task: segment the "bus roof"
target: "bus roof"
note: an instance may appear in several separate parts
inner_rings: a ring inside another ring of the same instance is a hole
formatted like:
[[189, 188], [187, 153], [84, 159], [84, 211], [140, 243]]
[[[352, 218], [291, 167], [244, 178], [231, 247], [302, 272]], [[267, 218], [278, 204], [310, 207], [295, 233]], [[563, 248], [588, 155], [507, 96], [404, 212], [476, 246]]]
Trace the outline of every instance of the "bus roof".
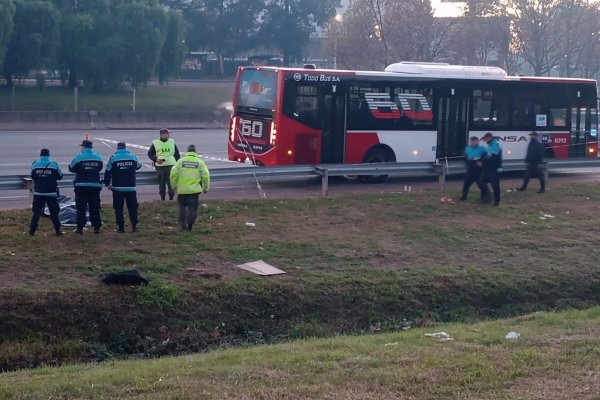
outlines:
[[479, 66], [472, 66], [452, 65], [444, 63], [425, 63], [402, 62], [389, 65], [384, 71], [405, 75], [440, 78], [475, 79], [487, 79], [502, 80], [507, 77], [507, 73], [502, 69], [497, 67]]
[[242, 67], [245, 69], [255, 69], [290, 72], [295, 73], [297, 72], [311, 74], [344, 75], [353, 75], [357, 77], [363, 76], [371, 78], [414, 78], [437, 79], [462, 79], [507, 81], [511, 81], [569, 83], [574, 83], [595, 85], [597, 81], [593, 79], [577, 78], [547, 77], [533, 76], [510, 76], [502, 69], [497, 67], [479, 66], [469, 66], [453, 65], [441, 63], [426, 63], [402, 62], [389, 65], [384, 71], [360, 71], [325, 69], [292, 68], [284, 67]]

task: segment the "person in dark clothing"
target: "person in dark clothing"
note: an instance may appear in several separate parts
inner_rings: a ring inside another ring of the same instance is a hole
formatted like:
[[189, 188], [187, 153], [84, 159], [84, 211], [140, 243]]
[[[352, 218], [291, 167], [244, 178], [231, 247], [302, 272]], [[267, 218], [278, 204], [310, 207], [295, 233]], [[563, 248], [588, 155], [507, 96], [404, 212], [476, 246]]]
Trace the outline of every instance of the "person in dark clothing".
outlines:
[[64, 233], [61, 230], [61, 224], [59, 218], [58, 190], [57, 182], [63, 178], [63, 174], [58, 164], [50, 159], [50, 153], [48, 149], [44, 148], [40, 150], [40, 159], [32, 163], [31, 177], [33, 181], [34, 186], [32, 210], [33, 214], [30, 224], [29, 234], [33, 236], [36, 231], [40, 217], [47, 203], [50, 213], [50, 217], [54, 227], [56, 236], [60, 236]]
[[484, 202], [489, 196], [488, 182], [491, 184], [493, 192], [493, 206], [498, 208], [500, 201], [500, 174], [502, 171], [502, 148], [497, 138], [494, 137], [492, 133], [489, 132], [484, 135], [483, 139], [487, 144], [487, 148], [485, 156], [483, 159], [483, 165], [482, 184], [484, 193], [483, 194]]
[[527, 169], [524, 176], [523, 184], [516, 190], [525, 191], [531, 178], [534, 177], [538, 178], [540, 184], [540, 188], [537, 193], [545, 193], [545, 177], [541, 167], [544, 156], [544, 146], [538, 140], [538, 133], [534, 131], [529, 134], [530, 140], [527, 150], [525, 161], [527, 165]]
[[113, 197], [113, 207], [115, 211], [117, 230], [120, 233], [124, 233], [124, 215], [123, 210], [125, 202], [126, 203], [130, 221], [132, 226], [132, 232], [136, 232], [138, 223], [138, 204], [136, 192], [136, 170], [140, 169], [142, 165], [137, 156], [129, 152], [126, 148], [126, 143], [122, 142], [117, 144], [117, 151], [108, 161], [104, 177], [104, 184], [112, 191]]
[[83, 229], [86, 223], [86, 210], [89, 205], [89, 213], [90, 221], [94, 229], [94, 233], [99, 234], [101, 231], [102, 222], [100, 216], [100, 193], [102, 186], [100, 176], [103, 166], [103, 161], [101, 156], [92, 149], [93, 144], [90, 140], [85, 140], [81, 143], [82, 151], [71, 162], [69, 166], [69, 171], [75, 173], [74, 188], [75, 186], [75, 198], [77, 213], [77, 234], [83, 234]]
[[470, 188], [473, 183], [477, 184], [481, 191], [482, 201], [484, 194], [483, 187], [481, 183], [481, 179], [483, 168], [483, 164], [482, 159], [485, 155], [486, 151], [484, 147], [479, 144], [479, 138], [475, 136], [470, 138], [470, 145], [465, 148], [465, 156], [467, 169], [462, 191], [462, 195], [460, 199], [461, 201], [467, 200], [468, 193]]
[[153, 162], [156, 169], [159, 182], [159, 193], [161, 200], [165, 200], [168, 186], [169, 200], [173, 200], [175, 192], [171, 186], [170, 177], [170, 173], [172, 168], [180, 157], [180, 154], [174, 140], [170, 138], [170, 133], [168, 129], [161, 129], [159, 133], [160, 137], [153, 141], [148, 152], [148, 156]]

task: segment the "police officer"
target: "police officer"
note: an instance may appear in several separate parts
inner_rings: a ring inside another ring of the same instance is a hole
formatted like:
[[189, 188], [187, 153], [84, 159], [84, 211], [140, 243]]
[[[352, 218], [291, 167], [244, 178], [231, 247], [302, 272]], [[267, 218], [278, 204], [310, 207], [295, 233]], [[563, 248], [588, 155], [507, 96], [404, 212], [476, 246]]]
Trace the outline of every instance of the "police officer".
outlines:
[[40, 150], [40, 159], [32, 163], [31, 176], [34, 185], [33, 202], [32, 207], [33, 215], [30, 224], [29, 234], [33, 236], [38, 226], [38, 222], [46, 204], [47, 204], [50, 212], [50, 217], [54, 227], [56, 236], [60, 236], [63, 234], [59, 218], [58, 190], [57, 181], [63, 179], [63, 174], [58, 164], [50, 159], [50, 153], [48, 149], [44, 148]]
[[120, 233], [124, 233], [124, 217], [123, 208], [126, 203], [132, 228], [132, 232], [137, 232], [138, 218], [138, 205], [136, 193], [136, 170], [140, 169], [142, 165], [137, 156], [126, 149], [126, 143], [121, 142], [117, 144], [117, 150], [114, 155], [110, 158], [107, 164], [104, 177], [104, 184], [112, 191], [113, 197], [113, 207], [115, 211], [117, 230]]
[[522, 191], [526, 190], [531, 177], [537, 177], [540, 183], [540, 188], [537, 193], [545, 193], [545, 178], [540, 166], [542, 164], [544, 156], [544, 147], [538, 140], [538, 133], [534, 131], [529, 134], [530, 138], [530, 141], [528, 145], [525, 161], [527, 165], [527, 169], [524, 176], [523, 184], [516, 190]]
[[486, 153], [483, 159], [483, 180], [482, 184], [484, 193], [483, 194], [484, 199], [489, 197], [489, 190], [487, 184], [490, 183], [493, 191], [493, 206], [498, 208], [500, 201], [500, 174], [502, 171], [502, 148], [497, 138], [494, 137], [492, 133], [489, 132], [484, 135], [483, 139], [487, 144], [487, 148]]
[[159, 182], [159, 193], [161, 198], [164, 202], [166, 195], [166, 188], [168, 187], [169, 200], [173, 199], [175, 193], [170, 182], [170, 172], [173, 166], [180, 157], [180, 154], [174, 140], [170, 138], [170, 133], [168, 129], [160, 129], [160, 138], [153, 141], [148, 152], [148, 156], [153, 162], [156, 169]]
[[196, 219], [200, 193], [207, 193], [210, 183], [210, 175], [205, 163], [200, 158], [196, 152], [195, 145], [189, 145], [186, 153], [175, 165], [172, 169], [170, 174], [171, 184], [178, 195], [177, 199], [179, 206], [179, 222], [181, 229], [191, 231]]
[[93, 150], [93, 146], [92, 142], [88, 140], [84, 140], [81, 144], [82, 150], [71, 162], [69, 166], [69, 171], [75, 173], [75, 179], [74, 183], [75, 191], [75, 198], [77, 213], [77, 228], [76, 233], [81, 235], [86, 222], [86, 209], [89, 205], [89, 213], [90, 221], [94, 229], [94, 233], [99, 234], [101, 230], [102, 222], [100, 216], [100, 193], [102, 186], [100, 176], [103, 166], [103, 160], [101, 156]]
[[482, 159], [486, 152], [485, 148], [479, 144], [479, 138], [475, 136], [470, 138], [470, 145], [465, 148], [465, 154], [467, 170], [463, 186], [462, 195], [460, 199], [463, 201], [467, 199], [468, 193], [471, 186], [475, 182], [480, 189], [482, 198], [484, 194], [483, 187], [481, 183], [481, 179], [483, 168], [483, 164]]

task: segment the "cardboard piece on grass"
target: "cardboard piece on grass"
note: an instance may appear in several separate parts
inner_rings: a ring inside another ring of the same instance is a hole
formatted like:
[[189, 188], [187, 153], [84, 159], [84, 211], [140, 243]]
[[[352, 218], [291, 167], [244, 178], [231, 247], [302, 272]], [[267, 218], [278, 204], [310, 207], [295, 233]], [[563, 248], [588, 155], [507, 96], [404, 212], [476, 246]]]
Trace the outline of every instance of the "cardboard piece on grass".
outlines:
[[285, 274], [286, 272], [278, 269], [266, 263], [262, 259], [257, 261], [251, 262], [243, 264], [236, 266], [239, 268], [259, 275], [266, 276]]

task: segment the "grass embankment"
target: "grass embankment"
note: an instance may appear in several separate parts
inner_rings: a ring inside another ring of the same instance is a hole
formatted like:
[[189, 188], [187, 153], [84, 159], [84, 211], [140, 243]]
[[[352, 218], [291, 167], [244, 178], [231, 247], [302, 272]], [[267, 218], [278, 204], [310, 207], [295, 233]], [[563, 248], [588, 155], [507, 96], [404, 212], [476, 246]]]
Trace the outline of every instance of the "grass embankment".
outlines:
[[[206, 354], [144, 361], [111, 362], [107, 364], [45, 368], [4, 374], [0, 382], [0, 398], [13, 400], [30, 399], [201, 399], [382, 399], [586, 399], [597, 399], [600, 392], [600, 308], [559, 313], [540, 313], [512, 319], [468, 325], [448, 325], [426, 330], [422, 329], [379, 335], [347, 337], [292, 342], [284, 345], [263, 346], [240, 350], [221, 350]], [[423, 334], [440, 329], [450, 334], [455, 340], [441, 343]], [[513, 329], [522, 335], [517, 341], [508, 341], [503, 337]]]
[[[112, 210], [102, 210], [108, 229], [101, 235], [53, 237], [47, 220], [33, 239], [26, 234], [29, 212], [2, 212], [0, 231], [0, 368], [8, 369], [77, 360], [100, 360], [123, 355], [160, 355], [196, 351], [215, 346], [269, 343], [294, 338], [352, 332], [397, 330], [404, 318], [415, 321], [415, 325], [426, 326], [437, 321], [465, 321], [567, 307], [584, 307], [600, 303], [600, 250], [597, 245], [600, 187], [582, 185], [558, 188], [542, 196], [532, 193], [506, 193], [500, 209], [469, 202], [454, 204], [440, 202], [439, 192], [350, 196], [331, 199], [209, 202], [207, 212], [201, 216], [197, 232], [181, 234], [176, 229], [176, 205], [172, 203], [146, 203], [141, 206], [142, 225], [140, 233], [120, 235], [111, 231]], [[142, 289], [101, 285], [98, 276], [101, 272], [115, 271], [138, 267], [152, 282]], [[262, 259], [288, 272], [285, 276], [262, 278], [235, 269], [237, 263]], [[256, 222], [256, 228], [246, 228], [245, 221]]]
[[[233, 82], [204, 82], [187, 88], [181, 84], [174, 86], [149, 86], [145, 88], [138, 89], [136, 93], [136, 111], [143, 112], [204, 112], [211, 113], [223, 103], [231, 101], [233, 92]], [[31, 86], [17, 86], [15, 92], [15, 111], [74, 111], [73, 89], [56, 86], [48, 86], [41, 91]], [[100, 111], [132, 111], [132, 89], [122, 89], [108, 93], [95, 93], [90, 89], [80, 88], [79, 93], [78, 111], [85, 111], [93, 110]], [[12, 96], [10, 88], [3, 86], [0, 89], [0, 111], [12, 111]]]

